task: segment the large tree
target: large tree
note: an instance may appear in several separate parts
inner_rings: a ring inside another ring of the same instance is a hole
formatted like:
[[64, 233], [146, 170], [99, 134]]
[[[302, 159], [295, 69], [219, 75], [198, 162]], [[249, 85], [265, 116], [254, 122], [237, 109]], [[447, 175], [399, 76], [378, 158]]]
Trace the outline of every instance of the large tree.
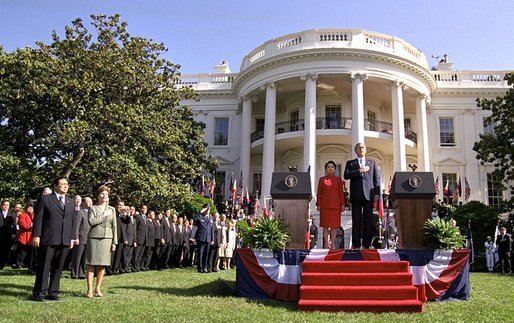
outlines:
[[[0, 196], [19, 197], [20, 192], [30, 192], [32, 188], [46, 185], [57, 175], [68, 177], [77, 194], [91, 194], [99, 184], [112, 184], [113, 193], [133, 203], [146, 203], [158, 207], [173, 205], [179, 209], [190, 196], [189, 181], [202, 171], [213, 167], [213, 161], [208, 157], [203, 135], [204, 124], [194, 122], [190, 107], [179, 105], [182, 98], [194, 98], [194, 93], [190, 87], [177, 87], [179, 66], [161, 57], [166, 50], [164, 45], [144, 38], [131, 36], [127, 30], [127, 23], [120, 21], [119, 15], [109, 17], [91, 15], [92, 31], [88, 30], [80, 19], [74, 20], [61, 37], [54, 30], [51, 44], [36, 42], [36, 48], [25, 47], [8, 54], [0, 46], [0, 168], [8, 167], [9, 177], [0, 187]], [[10, 183], [17, 183], [15, 193], [10, 187]]]
[[[477, 157], [482, 164], [491, 163], [495, 166], [495, 170], [493, 174], [496, 178], [500, 178], [504, 189], [509, 189], [514, 190], [514, 163], [512, 159], [514, 155], [514, 89], [510, 88], [504, 96], [500, 96], [494, 99], [477, 99], [478, 106], [485, 110], [492, 111], [491, 116], [486, 119], [486, 122], [495, 125], [494, 132], [488, 134], [480, 135], [480, 140], [474, 144], [473, 148], [477, 153]], [[511, 87], [514, 83], [514, 73], [506, 74], [506, 79]], [[512, 200], [506, 206], [512, 210]]]

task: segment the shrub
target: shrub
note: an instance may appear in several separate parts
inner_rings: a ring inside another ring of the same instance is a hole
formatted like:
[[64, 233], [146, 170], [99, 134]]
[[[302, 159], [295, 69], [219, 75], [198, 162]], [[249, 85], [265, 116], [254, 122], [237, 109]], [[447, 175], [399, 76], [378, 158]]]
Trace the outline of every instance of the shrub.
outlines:
[[498, 211], [496, 208], [488, 206], [478, 201], [471, 201], [455, 209], [452, 216], [460, 227], [463, 235], [469, 235], [468, 229], [468, 225], [471, 227], [474, 247], [476, 252], [484, 252], [485, 250], [484, 244], [488, 235], [493, 236], [495, 232], [495, 229], [498, 218]]
[[451, 220], [437, 219], [433, 220], [427, 220], [424, 225], [424, 239], [427, 247], [434, 249], [461, 249], [464, 245], [464, 238], [460, 235], [458, 227], [456, 227], [451, 225]]
[[243, 240], [243, 245], [253, 248], [275, 250], [284, 249], [286, 245], [290, 240], [290, 238], [286, 231], [287, 226], [281, 219], [270, 219], [265, 217], [255, 222], [254, 226], [250, 228], [246, 233], [242, 234]]

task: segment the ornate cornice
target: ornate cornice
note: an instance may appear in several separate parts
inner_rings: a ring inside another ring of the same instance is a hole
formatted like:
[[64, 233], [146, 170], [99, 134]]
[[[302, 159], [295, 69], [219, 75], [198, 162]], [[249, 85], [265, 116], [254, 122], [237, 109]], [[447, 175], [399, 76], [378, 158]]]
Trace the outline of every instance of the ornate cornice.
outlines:
[[237, 91], [247, 79], [268, 69], [280, 64], [289, 64], [298, 61], [305, 61], [314, 60], [322, 58], [341, 59], [347, 58], [354, 59], [370, 59], [398, 65], [411, 71], [418, 75], [420, 79], [426, 82], [431, 91], [435, 91], [437, 86], [434, 78], [430, 71], [419, 65], [411, 61], [401, 57], [381, 52], [376, 52], [368, 50], [331, 48], [324, 48], [320, 49], [312, 49], [290, 52], [274, 56], [254, 64], [245, 70], [241, 71], [235, 78], [233, 84], [234, 91]]

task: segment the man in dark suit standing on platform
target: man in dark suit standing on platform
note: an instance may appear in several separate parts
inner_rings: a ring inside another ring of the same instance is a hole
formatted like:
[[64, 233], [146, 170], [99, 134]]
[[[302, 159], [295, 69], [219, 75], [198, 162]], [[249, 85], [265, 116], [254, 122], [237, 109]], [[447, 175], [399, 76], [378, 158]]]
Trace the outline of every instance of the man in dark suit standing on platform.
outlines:
[[198, 262], [197, 265], [197, 269], [199, 273], [208, 273], [207, 265], [209, 250], [210, 246], [214, 244], [214, 230], [213, 228], [214, 224], [212, 219], [209, 215], [210, 211], [210, 207], [208, 204], [204, 204], [200, 213], [195, 216], [195, 222], [197, 229], [195, 236], [196, 243], [198, 252], [197, 255]]
[[45, 297], [50, 300], [58, 300], [60, 280], [65, 260], [70, 248], [73, 248], [77, 238], [74, 226], [77, 223], [74, 220], [75, 212], [73, 200], [66, 196], [69, 186], [66, 178], [60, 177], [54, 181], [54, 193], [41, 198], [37, 205], [33, 227], [33, 246], [38, 249], [38, 259], [35, 282], [33, 290], [33, 296], [35, 301], [42, 301]]
[[90, 226], [88, 219], [88, 213], [89, 209], [93, 204], [93, 200], [89, 197], [85, 197], [82, 203], [82, 207], [76, 215], [76, 230], [78, 238], [78, 244], [74, 246], [72, 251], [71, 274], [71, 279], [85, 279], [85, 250], [87, 241], [87, 237], [89, 232]]
[[[366, 146], [362, 143], [357, 143], [354, 148], [357, 156], [357, 158], [347, 161], [344, 173], [344, 178], [350, 181], [350, 199], [352, 206], [352, 244], [353, 248], [360, 248], [362, 246], [367, 249], [370, 248], [373, 236], [373, 202], [378, 200], [380, 189], [380, 174], [376, 163], [372, 160], [365, 157], [367, 150]], [[364, 221], [364, 227], [362, 241], [361, 245], [361, 221]]]

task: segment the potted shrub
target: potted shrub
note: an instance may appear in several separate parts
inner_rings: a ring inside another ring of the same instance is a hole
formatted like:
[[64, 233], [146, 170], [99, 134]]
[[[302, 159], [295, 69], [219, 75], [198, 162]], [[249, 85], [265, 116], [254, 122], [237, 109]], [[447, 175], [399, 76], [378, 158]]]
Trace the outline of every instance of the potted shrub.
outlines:
[[290, 238], [286, 231], [287, 226], [281, 219], [271, 219], [264, 217], [255, 222], [254, 226], [248, 228], [241, 234], [243, 239], [243, 245], [249, 247], [259, 249], [279, 250], [284, 249], [286, 245], [290, 240]]
[[465, 242], [465, 238], [461, 236], [458, 227], [452, 225], [450, 220], [446, 220], [438, 218], [434, 220], [427, 220], [424, 225], [424, 239], [426, 246], [432, 249], [458, 249], [463, 248]]

